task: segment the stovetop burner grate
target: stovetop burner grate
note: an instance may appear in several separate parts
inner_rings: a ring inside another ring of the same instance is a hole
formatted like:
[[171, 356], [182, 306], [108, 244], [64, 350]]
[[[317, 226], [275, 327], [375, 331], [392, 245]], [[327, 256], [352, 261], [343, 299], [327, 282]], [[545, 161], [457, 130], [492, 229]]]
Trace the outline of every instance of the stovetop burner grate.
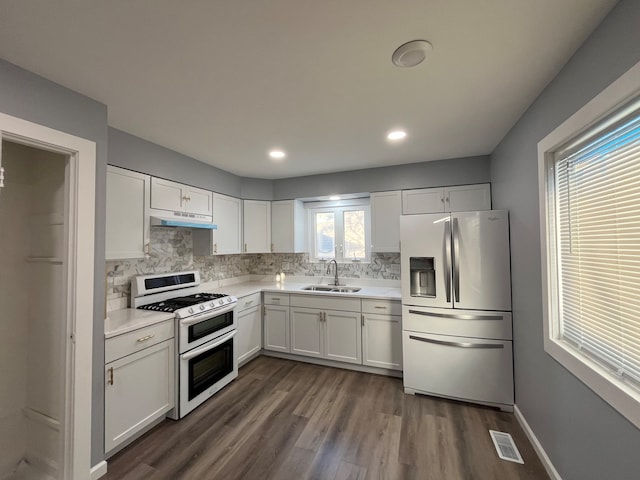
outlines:
[[226, 294], [212, 293], [198, 293], [191, 295], [172, 298], [162, 301], [140, 306], [137, 308], [148, 310], [168, 312], [173, 312], [181, 308], [188, 307], [228, 296]]

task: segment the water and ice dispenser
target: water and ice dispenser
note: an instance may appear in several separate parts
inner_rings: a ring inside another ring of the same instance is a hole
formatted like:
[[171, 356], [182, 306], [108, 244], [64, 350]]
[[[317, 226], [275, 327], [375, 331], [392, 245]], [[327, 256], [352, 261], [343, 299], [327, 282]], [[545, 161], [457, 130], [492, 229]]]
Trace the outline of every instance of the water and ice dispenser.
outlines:
[[436, 297], [435, 268], [434, 257], [410, 257], [409, 261], [410, 271], [410, 292], [411, 296], [431, 297]]

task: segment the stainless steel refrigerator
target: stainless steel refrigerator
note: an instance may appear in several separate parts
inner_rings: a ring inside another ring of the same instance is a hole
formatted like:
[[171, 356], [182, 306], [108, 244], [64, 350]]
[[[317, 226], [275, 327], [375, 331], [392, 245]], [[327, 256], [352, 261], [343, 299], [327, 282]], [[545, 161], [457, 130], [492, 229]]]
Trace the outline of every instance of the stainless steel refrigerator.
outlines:
[[403, 345], [404, 385], [406, 393], [420, 393], [492, 405], [508, 411], [513, 410], [513, 377], [509, 229], [508, 212], [501, 210], [413, 215], [401, 216], [401, 274], [403, 310]]

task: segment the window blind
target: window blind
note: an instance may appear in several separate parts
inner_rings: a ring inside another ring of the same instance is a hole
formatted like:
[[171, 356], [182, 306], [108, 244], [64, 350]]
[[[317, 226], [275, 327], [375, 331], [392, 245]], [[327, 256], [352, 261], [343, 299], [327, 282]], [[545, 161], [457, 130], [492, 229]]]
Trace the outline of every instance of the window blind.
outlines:
[[555, 247], [559, 321], [559, 337], [584, 354], [604, 365], [612, 374], [640, 389], [640, 113], [636, 113], [579, 146], [556, 156], [553, 199]]

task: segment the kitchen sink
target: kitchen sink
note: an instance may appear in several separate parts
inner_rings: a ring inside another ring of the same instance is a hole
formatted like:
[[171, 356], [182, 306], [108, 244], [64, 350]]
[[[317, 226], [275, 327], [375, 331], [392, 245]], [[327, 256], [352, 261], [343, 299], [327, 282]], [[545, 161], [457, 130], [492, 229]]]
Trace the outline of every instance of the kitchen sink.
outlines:
[[311, 285], [313, 286], [308, 286], [303, 288], [302, 290], [309, 291], [314, 291], [334, 293], [354, 293], [359, 291], [362, 289], [359, 287], [334, 286]]

